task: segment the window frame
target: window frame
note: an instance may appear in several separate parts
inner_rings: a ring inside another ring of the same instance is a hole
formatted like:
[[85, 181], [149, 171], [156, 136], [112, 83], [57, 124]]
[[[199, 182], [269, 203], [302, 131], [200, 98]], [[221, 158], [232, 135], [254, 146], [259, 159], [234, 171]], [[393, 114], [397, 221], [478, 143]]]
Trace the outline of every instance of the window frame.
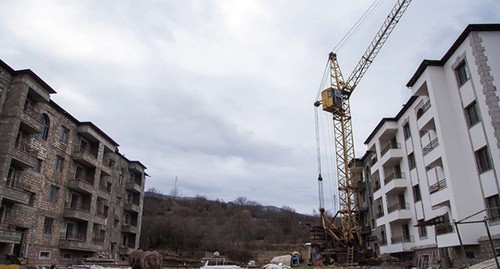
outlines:
[[409, 123], [408, 122], [406, 123], [402, 126], [403, 128], [403, 132], [405, 140], [409, 140], [407, 139], [411, 138], [411, 132]]
[[467, 61], [466, 63], [465, 59], [459, 63], [455, 69], [454, 69], [457, 82], [459, 87], [463, 86], [466, 82], [470, 80], [471, 76], [469, 71]]
[[49, 135], [50, 127], [50, 120], [47, 114], [43, 113], [42, 113], [40, 117], [40, 120], [43, 126], [42, 130], [37, 136], [40, 140], [47, 141]]
[[414, 198], [414, 202], [418, 202], [422, 200], [421, 192], [420, 189], [419, 184], [416, 184], [416, 185], [412, 187], [413, 194]]
[[411, 153], [407, 155], [408, 162], [408, 166], [410, 171], [416, 168], [416, 163], [415, 156], [413, 152], [411, 152]]
[[481, 174], [490, 170], [494, 167], [493, 166], [488, 147], [486, 146], [485, 146], [481, 148], [474, 152], [475, 154], [476, 163], [478, 171]]
[[474, 101], [470, 103], [467, 107], [463, 108], [465, 109], [465, 111], [468, 127], [470, 128], [481, 122], [481, 119], [477, 105], [477, 103], [474, 99]]
[[57, 202], [59, 194], [59, 187], [58, 187], [55, 185], [51, 185], [49, 189], [49, 193], [48, 200], [51, 202]]
[[60, 172], [61, 173], [63, 172], [64, 162], [64, 158], [62, 156], [58, 155], [56, 155], [55, 167], [54, 168], [56, 172]]
[[500, 195], [496, 194], [485, 198], [487, 213], [488, 213], [488, 217], [493, 221], [500, 221]]
[[43, 233], [44, 234], [52, 234], [52, 230], [54, 221], [54, 218], [46, 217], [44, 218]]
[[67, 143], [69, 139], [69, 136], [70, 132], [69, 128], [65, 127], [66, 126], [61, 126], [61, 130], [59, 140], [64, 143]]

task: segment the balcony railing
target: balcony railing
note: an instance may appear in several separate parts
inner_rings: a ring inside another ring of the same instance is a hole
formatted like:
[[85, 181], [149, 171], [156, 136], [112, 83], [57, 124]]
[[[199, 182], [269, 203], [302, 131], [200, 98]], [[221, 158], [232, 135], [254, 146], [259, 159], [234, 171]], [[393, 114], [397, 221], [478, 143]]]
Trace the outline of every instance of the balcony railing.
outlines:
[[5, 183], [5, 186], [13, 189], [20, 190], [25, 190], [30, 188], [30, 185], [29, 185], [25, 183], [20, 181], [20, 179], [14, 178], [8, 178]]
[[387, 184], [394, 179], [400, 178], [398, 179], [403, 179], [405, 178], [405, 174], [400, 172], [394, 172], [385, 177], [384, 182], [386, 184]]
[[433, 140], [423, 148], [423, 154], [424, 156], [431, 152], [431, 151], [439, 146], [439, 143], [437, 138], [436, 138]]
[[99, 188], [103, 191], [107, 193], [110, 193], [111, 191], [111, 186], [113, 185], [109, 184], [99, 184]]
[[392, 244], [405, 243], [413, 242], [413, 236], [394, 236], [396, 237], [391, 237], [391, 242]]
[[429, 191], [431, 194], [439, 191], [446, 188], [447, 186], [446, 179], [442, 179], [436, 183], [429, 186]]
[[67, 209], [81, 211], [86, 212], [86, 213], [90, 212], [90, 208], [91, 208], [90, 204], [82, 204], [84, 205], [76, 206], [69, 206], [65, 208]]
[[93, 156], [95, 158], [97, 158], [98, 154], [98, 149], [94, 149], [86, 147], [84, 148], [77, 146], [74, 149], [74, 153], [80, 153], [89, 154]]
[[16, 143], [15, 148], [31, 156], [36, 157], [38, 153], [38, 150], [34, 149], [30, 144], [28, 141], [23, 140]]
[[397, 204], [393, 204], [389, 206], [388, 207], [388, 213], [391, 213], [398, 210], [405, 209], [409, 209], [409, 204], [407, 203], [401, 204], [403, 203], [395, 203]]
[[35, 120], [40, 123], [42, 123], [41, 118], [41, 114], [33, 109], [31, 108], [25, 107], [23, 110], [25, 114], [26, 114], [31, 117]]
[[431, 106], [430, 100], [429, 100], [418, 110], [417, 115], [417, 119], [420, 119]]
[[94, 235], [92, 238], [92, 242], [96, 243], [101, 244], [105, 242], [105, 236], [99, 235]]
[[82, 233], [78, 233], [74, 234], [66, 234], [66, 235], [65, 239], [69, 240], [78, 241], [85, 241], [86, 239], [86, 234]]
[[442, 223], [438, 224], [435, 225], [435, 229], [436, 235], [438, 235], [450, 233], [454, 231], [453, 225], [451, 223], [447, 222], [446, 223]]
[[390, 143], [384, 147], [381, 152], [381, 156], [382, 156], [386, 153], [391, 149], [398, 149], [400, 148], [400, 144], [398, 143], [395, 145], [394, 145]]
[[77, 175], [76, 177], [75, 175], [75, 180], [77, 180], [82, 181], [91, 185], [95, 184], [94, 183], [94, 177], [90, 176], [82, 175]]

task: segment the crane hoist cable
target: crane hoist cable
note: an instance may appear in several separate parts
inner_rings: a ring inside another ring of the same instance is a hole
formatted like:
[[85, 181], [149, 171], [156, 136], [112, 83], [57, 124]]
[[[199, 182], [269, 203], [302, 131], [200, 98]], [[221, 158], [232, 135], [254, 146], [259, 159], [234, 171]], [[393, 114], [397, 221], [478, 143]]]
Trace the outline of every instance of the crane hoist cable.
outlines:
[[[341, 50], [350, 40], [353, 35], [364, 25], [367, 20], [381, 4], [382, 0], [374, 0], [372, 3], [346, 34], [343, 37], [334, 48], [333, 51]], [[317, 109], [315, 109], [316, 147], [317, 152], [318, 174], [318, 187], [320, 208], [324, 208], [324, 196], [323, 181], [321, 157], [320, 121]], [[330, 193], [333, 198], [332, 203], [333, 210], [335, 211], [337, 206], [336, 202], [337, 196], [334, 190], [336, 188], [334, 180], [333, 163], [330, 167], [330, 163], [328, 159], [328, 153], [325, 153], [327, 160], [327, 167], [328, 173], [331, 177], [329, 181], [330, 183]], [[316, 96], [316, 100], [320, 99], [320, 95], [324, 85], [326, 82], [329, 64], [329, 60], [327, 60], [320, 85]], [[331, 142], [332, 140], [324, 138], [325, 144], [327, 141]], [[322, 134], [325, 134], [324, 129]], [[332, 158], [332, 164], [333, 162], [333, 156]]]
[[375, 0], [362, 15], [351, 28], [338, 43], [333, 49], [332, 51], [337, 52], [339, 52], [350, 40], [355, 33], [364, 25], [367, 20], [381, 4], [382, 0]]

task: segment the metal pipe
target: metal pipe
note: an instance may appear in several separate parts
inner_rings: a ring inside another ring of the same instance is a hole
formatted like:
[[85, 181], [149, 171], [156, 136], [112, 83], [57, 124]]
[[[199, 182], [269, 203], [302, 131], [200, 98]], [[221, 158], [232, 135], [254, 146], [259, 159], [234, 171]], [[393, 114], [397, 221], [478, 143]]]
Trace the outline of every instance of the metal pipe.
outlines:
[[488, 224], [487, 217], [484, 217], [484, 222], [486, 229], [489, 241], [492, 251], [492, 252], [494, 256], [497, 267], [497, 269], [500, 269], [500, 265], [498, 260], [494, 246]]
[[466, 268], [469, 268], [469, 264], [467, 259], [465, 249], [462, 240], [458, 225], [459, 223], [454, 220], [453, 221], [454, 226], [455, 224], [455, 228], [457, 232], [457, 233], [461, 248], [463, 257], [463, 261], [465, 264]]

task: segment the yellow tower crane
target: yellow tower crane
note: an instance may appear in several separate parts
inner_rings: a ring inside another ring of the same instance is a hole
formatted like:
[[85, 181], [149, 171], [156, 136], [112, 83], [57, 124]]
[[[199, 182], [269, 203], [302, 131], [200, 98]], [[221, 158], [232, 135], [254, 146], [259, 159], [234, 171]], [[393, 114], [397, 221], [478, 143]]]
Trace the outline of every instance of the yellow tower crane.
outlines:
[[[339, 210], [332, 221], [326, 216], [322, 201], [320, 196], [320, 210], [321, 224], [325, 232], [332, 241], [327, 244], [331, 247], [339, 247], [344, 248], [361, 247], [363, 243], [359, 221], [359, 206], [356, 198], [357, 186], [351, 171], [350, 162], [354, 161], [355, 155], [351, 119], [351, 113], [349, 101], [351, 95], [405, 11], [412, 0], [398, 0], [355, 68], [346, 81], [343, 76], [337, 60], [337, 55], [331, 51], [329, 55], [328, 64], [330, 80], [330, 85], [321, 94], [321, 99], [313, 103], [317, 107], [322, 106], [323, 110], [333, 114], [335, 147], [339, 196]], [[318, 179], [321, 197], [322, 194], [322, 177], [320, 172]], [[334, 221], [336, 217], [340, 218], [340, 228]]]

